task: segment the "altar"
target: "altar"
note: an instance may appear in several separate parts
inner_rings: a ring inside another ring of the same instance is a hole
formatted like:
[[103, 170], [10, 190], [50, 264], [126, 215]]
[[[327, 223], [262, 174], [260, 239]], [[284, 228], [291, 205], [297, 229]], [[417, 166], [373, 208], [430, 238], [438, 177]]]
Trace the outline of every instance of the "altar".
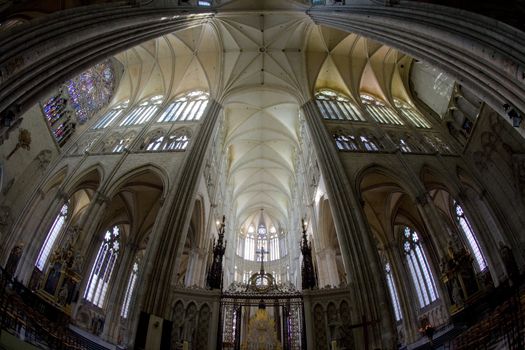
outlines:
[[222, 293], [221, 301], [219, 333], [222, 337], [219, 348], [226, 350], [299, 350], [306, 349], [306, 335], [304, 331], [304, 315], [302, 295], [291, 283], [277, 286], [272, 275], [263, 270], [251, 276], [248, 285], [234, 282]]

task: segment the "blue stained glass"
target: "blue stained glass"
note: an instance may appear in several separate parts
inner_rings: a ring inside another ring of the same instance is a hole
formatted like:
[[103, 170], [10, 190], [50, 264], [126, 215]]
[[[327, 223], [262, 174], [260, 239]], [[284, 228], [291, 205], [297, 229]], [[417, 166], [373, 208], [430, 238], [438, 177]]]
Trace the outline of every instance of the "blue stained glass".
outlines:
[[76, 118], [79, 123], [83, 124], [108, 103], [113, 95], [115, 87], [115, 74], [113, 65], [109, 59], [90, 68], [69, 81], [65, 84], [69, 93], [71, 106], [75, 112]]

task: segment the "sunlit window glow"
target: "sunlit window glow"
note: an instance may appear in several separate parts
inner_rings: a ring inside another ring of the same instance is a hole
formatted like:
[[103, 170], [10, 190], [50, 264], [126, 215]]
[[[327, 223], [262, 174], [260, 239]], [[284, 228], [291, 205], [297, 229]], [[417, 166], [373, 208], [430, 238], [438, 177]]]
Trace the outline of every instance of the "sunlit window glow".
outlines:
[[104, 303], [113, 271], [115, 267], [119, 252], [120, 244], [119, 238], [120, 234], [120, 230], [118, 226], [114, 226], [105, 233], [103, 241], [101, 244], [90, 274], [89, 281], [84, 292], [84, 298], [94, 305], [102, 308]]
[[402, 319], [402, 315], [401, 308], [400, 304], [396, 287], [394, 282], [390, 264], [386, 262], [385, 267], [385, 271], [387, 282], [388, 287], [392, 302], [394, 309], [394, 313], [396, 321], [400, 321]]
[[471, 225], [466, 216], [461, 206], [456, 202], [454, 202], [454, 207], [457, 221], [461, 230], [466, 238], [476, 262], [478, 267], [479, 271], [485, 270], [488, 266], [485, 258], [478, 242]]
[[351, 100], [342, 94], [336, 92], [328, 89], [324, 89], [317, 92], [315, 96], [317, 105], [324, 119], [331, 120], [365, 121], [361, 111]]
[[62, 207], [58, 215], [55, 219], [47, 235], [43, 245], [40, 251], [36, 262], [36, 266], [39, 270], [43, 271], [48, 258], [55, 243], [55, 242], [63, 228], [68, 214], [69, 205], [66, 202]]
[[202, 91], [192, 91], [176, 99], [168, 105], [157, 121], [158, 122], [192, 121], [197, 121], [201, 119], [208, 104], [209, 100], [209, 94]]
[[437, 300], [438, 296], [433, 277], [425, 254], [421, 246], [417, 232], [405, 226], [404, 231], [404, 242], [403, 247], [410, 272], [421, 308], [422, 308]]

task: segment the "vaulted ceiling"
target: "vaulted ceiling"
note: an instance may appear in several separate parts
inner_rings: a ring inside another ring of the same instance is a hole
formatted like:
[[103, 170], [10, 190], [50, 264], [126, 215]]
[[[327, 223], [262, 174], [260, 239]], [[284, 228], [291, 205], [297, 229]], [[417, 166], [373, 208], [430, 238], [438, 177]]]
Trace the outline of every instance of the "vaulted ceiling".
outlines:
[[[411, 59], [398, 51], [357, 35], [315, 25], [302, 11], [292, 11], [304, 7], [298, 2], [263, 2], [274, 11], [250, 11], [250, 6], [256, 6], [257, 2], [243, 1], [231, 1], [224, 4], [223, 8], [244, 6], [246, 13], [221, 11], [205, 25], [159, 37], [115, 56], [126, 67], [113, 103], [129, 99], [133, 104], [153, 95], [163, 95], [165, 103], [181, 93], [195, 89], [209, 91], [212, 97], [223, 104], [226, 129], [226, 138], [223, 151], [227, 153], [230, 163], [227, 182], [233, 192], [233, 206], [239, 226], [258, 219], [260, 210], [264, 208], [269, 220], [286, 229], [289, 220], [292, 186], [299, 173], [294, 167], [294, 158], [300, 148], [298, 135], [300, 106], [310, 99], [317, 88], [330, 88], [344, 93], [360, 104], [360, 93], [367, 92], [393, 105], [393, 96], [409, 102], [408, 75]], [[277, 6], [289, 6], [278, 11]]]

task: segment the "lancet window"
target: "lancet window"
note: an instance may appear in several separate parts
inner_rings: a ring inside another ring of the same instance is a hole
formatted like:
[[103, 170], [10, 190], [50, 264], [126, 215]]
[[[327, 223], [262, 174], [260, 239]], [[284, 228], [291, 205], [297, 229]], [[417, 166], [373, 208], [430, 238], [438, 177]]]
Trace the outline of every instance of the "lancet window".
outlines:
[[270, 229], [269, 248], [269, 260], [276, 260], [280, 258], [280, 246], [279, 237], [276, 231], [275, 227], [272, 226]]
[[180, 129], [174, 131], [167, 136], [165, 134], [163, 130], [158, 130], [151, 133], [145, 140], [141, 147], [142, 150], [149, 151], [182, 151], [186, 149], [190, 140], [189, 131], [185, 129]]
[[366, 132], [366, 130], [360, 130], [359, 132], [355, 133], [349, 130], [337, 130], [333, 135], [338, 149], [344, 151], [353, 151], [374, 152], [378, 152], [384, 148], [382, 144], [372, 135]]
[[404, 134], [388, 132], [388, 134], [393, 143], [396, 144], [403, 153], [427, 153], [427, 150], [421, 144], [418, 140], [408, 133], [402, 133]]
[[193, 91], [177, 98], [171, 103], [167, 107], [157, 121], [158, 122], [192, 121], [197, 121], [201, 119], [208, 104], [209, 100], [209, 94], [202, 91]]
[[421, 308], [424, 307], [437, 300], [438, 295], [431, 270], [427, 258], [420, 241], [418, 233], [414, 230], [406, 226], [403, 231], [403, 249], [405, 253], [407, 263], [417, 296]]
[[349, 151], [355, 151], [359, 150], [358, 144], [357, 141], [356, 136], [347, 133], [343, 134], [341, 133], [337, 133], [333, 135], [333, 136], [335, 140], [337, 148], [340, 150]]
[[248, 229], [248, 232], [245, 239], [244, 246], [244, 257], [245, 259], [255, 261], [256, 239], [254, 234], [255, 230], [254, 228], [251, 224]]
[[124, 102], [116, 106], [110, 110], [102, 117], [97, 121], [93, 127], [93, 129], [101, 129], [105, 128], [109, 126], [123, 113], [124, 109], [128, 108], [129, 101], [124, 101]]
[[488, 267], [487, 263], [472, 227], [461, 206], [455, 200], [453, 203], [453, 207], [458, 225], [467, 241], [471, 251], [474, 257], [479, 271], [483, 271]]
[[415, 127], [422, 128], [431, 128], [430, 124], [416, 109], [407, 103], [398, 99], [394, 98], [394, 102], [396, 107], [404, 117], [410, 121]]
[[131, 145], [131, 143], [135, 136], [135, 133], [131, 132], [122, 137], [118, 137], [113, 140], [114, 141], [110, 143], [111, 147], [111, 152], [114, 153], [121, 153]]
[[328, 89], [322, 89], [317, 92], [315, 96], [317, 105], [324, 119], [331, 120], [363, 121], [365, 120], [360, 109], [351, 102], [351, 100], [342, 94], [336, 92]]
[[163, 131], [161, 130], [157, 130], [149, 135], [146, 139], [145, 142], [142, 147], [143, 148], [148, 151], [156, 151], [160, 149], [165, 139], [165, 136]]
[[396, 321], [401, 321], [402, 319], [402, 315], [401, 308], [397, 291], [394, 281], [390, 263], [386, 263], [385, 266], [385, 272], [387, 284], [392, 302], [394, 310], [394, 314]]
[[190, 139], [188, 133], [183, 131], [176, 131], [172, 133], [166, 138], [166, 141], [163, 147], [163, 150], [176, 151], [178, 150], [181, 151], [186, 149], [188, 145]]
[[159, 106], [163, 101], [163, 95], [158, 95], [150, 98], [132, 109], [120, 123], [119, 126], [127, 126], [138, 125], [143, 124], [149, 121], [156, 113], [159, 108]]
[[36, 266], [39, 270], [43, 270], [53, 247], [60, 233], [64, 227], [65, 223], [67, 219], [69, 208], [69, 204], [65, 203], [62, 207], [59, 213], [55, 219], [47, 235], [43, 245], [40, 251], [36, 262]]
[[382, 102], [375, 98], [369, 95], [363, 94], [361, 96], [361, 100], [367, 111], [373, 119], [377, 122], [381, 124], [404, 125], [403, 121], [401, 119], [394, 110], [387, 106]]
[[132, 268], [128, 281], [121, 311], [121, 317], [126, 318], [128, 317], [130, 304], [132, 299], [133, 298], [139, 271], [140, 259], [141, 258], [137, 257], [134, 262]]
[[281, 259], [282, 248], [281, 250], [281, 241], [277, 232], [274, 226], [272, 226], [268, 235], [267, 228], [263, 225], [259, 226], [256, 233], [253, 225], [250, 225], [248, 231], [244, 240], [241, 237], [240, 241], [244, 241], [244, 250], [241, 247], [242, 242], [239, 242], [238, 252], [243, 252], [244, 259], [254, 261], [261, 261], [262, 255], [265, 254], [264, 261]]
[[99, 249], [91, 271], [87, 286], [84, 293], [84, 298], [96, 306], [103, 307], [109, 284], [110, 283], [112, 274], [115, 267], [120, 249], [120, 230], [119, 226], [114, 226], [106, 231], [102, 242]]

